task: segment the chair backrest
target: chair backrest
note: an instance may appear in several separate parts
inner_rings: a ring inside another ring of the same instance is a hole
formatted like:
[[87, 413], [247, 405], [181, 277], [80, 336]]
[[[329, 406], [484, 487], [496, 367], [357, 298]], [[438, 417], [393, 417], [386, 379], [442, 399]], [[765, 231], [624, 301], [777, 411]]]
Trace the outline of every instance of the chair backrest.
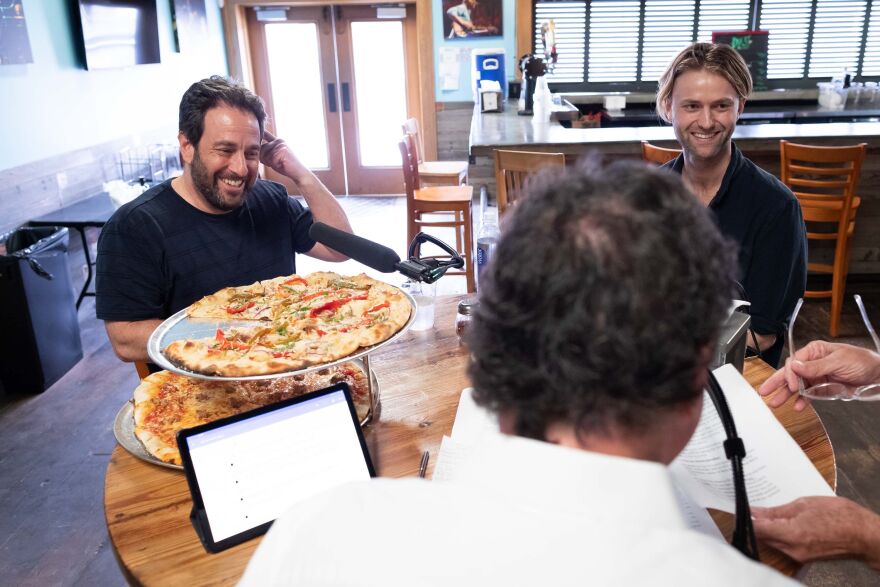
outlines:
[[409, 118], [403, 123], [402, 128], [404, 135], [410, 135], [413, 139], [412, 144], [417, 163], [420, 164], [423, 162], [423, 154], [424, 150], [418, 120], [415, 118]]
[[495, 150], [495, 167], [497, 198], [497, 203], [499, 215], [503, 214], [508, 206], [514, 205], [517, 199], [522, 195], [527, 177], [531, 174], [543, 168], [563, 168], [565, 164], [565, 157], [563, 153], [554, 153]]
[[[841, 239], [845, 238], [854, 219], [854, 198], [866, 147], [865, 143], [849, 146], [814, 146], [791, 143], [781, 139], [780, 144], [781, 168], [781, 180], [797, 195], [806, 222], [838, 222], [838, 233]], [[809, 237], [820, 234], [807, 232]]]
[[661, 165], [677, 157], [682, 152], [678, 149], [672, 149], [655, 146], [646, 141], [642, 141], [642, 159], [647, 162], [653, 163], [657, 165]]
[[814, 146], [791, 143], [785, 140], [780, 140], [781, 168], [781, 179], [799, 198], [814, 199], [826, 199], [830, 197], [843, 198], [853, 198], [858, 181], [866, 147], [865, 143], [849, 146]]
[[405, 134], [399, 142], [399, 148], [401, 153], [404, 182], [408, 204], [414, 199], [414, 191], [420, 189], [420, 183], [418, 169], [418, 162], [415, 156], [414, 146], [414, 140], [411, 135]]

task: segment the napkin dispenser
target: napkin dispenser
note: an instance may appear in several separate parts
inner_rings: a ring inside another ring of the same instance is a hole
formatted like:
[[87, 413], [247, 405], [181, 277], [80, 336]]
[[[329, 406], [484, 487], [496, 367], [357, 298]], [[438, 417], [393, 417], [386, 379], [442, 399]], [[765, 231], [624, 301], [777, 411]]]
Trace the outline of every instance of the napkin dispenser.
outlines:
[[500, 84], [492, 80], [485, 80], [480, 82], [479, 96], [480, 112], [501, 112], [503, 108], [503, 93]]
[[732, 364], [741, 374], [743, 370], [748, 332], [752, 318], [743, 312], [733, 311], [722, 326], [718, 339], [715, 355], [710, 368], [714, 369], [728, 363]]

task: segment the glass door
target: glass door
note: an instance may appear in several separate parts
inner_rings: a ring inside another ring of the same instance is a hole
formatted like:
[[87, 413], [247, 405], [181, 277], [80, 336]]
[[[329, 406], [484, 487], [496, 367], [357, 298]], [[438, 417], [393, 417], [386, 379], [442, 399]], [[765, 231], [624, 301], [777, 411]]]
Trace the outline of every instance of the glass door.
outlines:
[[[287, 10], [287, 20], [263, 22], [256, 20], [254, 11], [249, 11], [248, 18], [254, 62], [254, 75], [257, 94], [265, 100], [269, 117], [267, 127], [276, 136], [285, 140], [299, 159], [316, 174], [332, 193], [339, 195], [346, 193], [341, 135], [341, 121], [337, 98], [337, 72], [331, 11], [330, 7], [307, 7]], [[266, 178], [285, 184], [291, 193], [297, 193], [293, 182], [266, 168]]]
[[[334, 194], [400, 194], [404, 190], [398, 142], [402, 135], [401, 125], [409, 113], [417, 110], [417, 65], [414, 6], [382, 11], [373, 6], [347, 6], [289, 7], [286, 20], [261, 22], [250, 9], [248, 17], [256, 90], [266, 101], [271, 120], [268, 127], [278, 136], [285, 139], [297, 155]], [[293, 191], [292, 183], [267, 170], [267, 177], [286, 184]]]
[[360, 194], [403, 193], [402, 163], [398, 144], [402, 136], [401, 126], [416, 105], [408, 103], [408, 96], [417, 96], [417, 91], [408, 91], [408, 80], [417, 80], [414, 6], [408, 5], [405, 16], [395, 19], [379, 19], [375, 8], [364, 6], [343, 6], [336, 13], [337, 46], [342, 96], [342, 119], [349, 193]]

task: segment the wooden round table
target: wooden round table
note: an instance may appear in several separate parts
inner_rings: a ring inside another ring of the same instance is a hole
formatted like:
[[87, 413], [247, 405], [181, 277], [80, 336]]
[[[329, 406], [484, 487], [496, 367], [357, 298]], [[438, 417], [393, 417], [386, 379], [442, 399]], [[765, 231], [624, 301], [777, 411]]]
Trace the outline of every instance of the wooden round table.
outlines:
[[[111, 457], [105, 480], [105, 514], [114, 553], [127, 580], [134, 585], [222, 585], [237, 583], [259, 541], [259, 537], [218, 554], [209, 554], [204, 550], [189, 520], [192, 504], [184, 473], [143, 462], [117, 446]], [[387, 477], [415, 476], [422, 452], [428, 450], [431, 454], [427, 477], [432, 474], [442, 435], [450, 434], [461, 390], [469, 385], [466, 373], [467, 350], [459, 344], [454, 325], [456, 304], [461, 297], [438, 297], [434, 329], [425, 332], [409, 332], [398, 341], [371, 356], [371, 364], [379, 380], [381, 404], [380, 417], [366, 428], [366, 439], [378, 474]], [[836, 472], [833, 451], [821, 421], [810, 406], [802, 412], [793, 412], [791, 401], [773, 412], [803, 449], [832, 488], [836, 488]], [[748, 361], [746, 367], [746, 377], [755, 388], [774, 371], [761, 361]], [[798, 565], [777, 552], [762, 551], [762, 561], [788, 574], [793, 574]], [[728, 538], [732, 530], [732, 515], [713, 511], [713, 517]]]

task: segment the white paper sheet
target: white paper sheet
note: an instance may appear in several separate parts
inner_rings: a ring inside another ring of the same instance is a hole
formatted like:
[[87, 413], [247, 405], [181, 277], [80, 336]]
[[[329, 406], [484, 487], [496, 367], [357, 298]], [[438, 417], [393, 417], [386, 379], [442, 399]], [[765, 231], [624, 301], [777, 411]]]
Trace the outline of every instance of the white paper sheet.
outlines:
[[495, 416], [477, 405], [474, 401], [472, 396], [473, 388], [467, 388], [462, 391], [451, 435], [453, 439], [461, 443], [471, 443], [477, 441], [486, 433], [496, 433], [498, 429], [498, 422]]
[[[768, 507], [781, 505], [803, 496], [834, 494], [805, 454], [775, 417], [754, 390], [732, 365], [725, 365], [713, 371], [727, 399], [739, 435], [743, 440], [746, 451], [743, 467], [750, 504]], [[735, 512], [734, 488], [730, 462], [725, 456], [722, 443], [726, 438], [721, 422], [708, 395], [704, 394], [704, 404], [700, 422], [690, 442], [670, 466], [678, 484], [702, 506], [729, 512]]]
[[450, 47], [440, 47], [439, 52], [439, 74], [441, 90], [448, 91], [458, 90], [459, 86], [459, 81], [461, 65], [461, 61], [459, 57], [459, 49]]
[[688, 528], [725, 542], [723, 535], [705, 508], [701, 506], [687, 493], [680, 487], [676, 486], [676, 498]]
[[438, 454], [432, 477], [432, 481], [448, 482], [454, 478], [456, 472], [469, 452], [461, 445], [448, 436], [443, 436], [441, 440], [441, 445]]
[[441, 440], [441, 445], [433, 473], [432, 480], [445, 481], [451, 480], [459, 466], [469, 453], [470, 448], [486, 434], [499, 434], [498, 425], [496, 417], [477, 405], [472, 398], [472, 388], [466, 388], [461, 393], [452, 431], [452, 437], [444, 436]]

